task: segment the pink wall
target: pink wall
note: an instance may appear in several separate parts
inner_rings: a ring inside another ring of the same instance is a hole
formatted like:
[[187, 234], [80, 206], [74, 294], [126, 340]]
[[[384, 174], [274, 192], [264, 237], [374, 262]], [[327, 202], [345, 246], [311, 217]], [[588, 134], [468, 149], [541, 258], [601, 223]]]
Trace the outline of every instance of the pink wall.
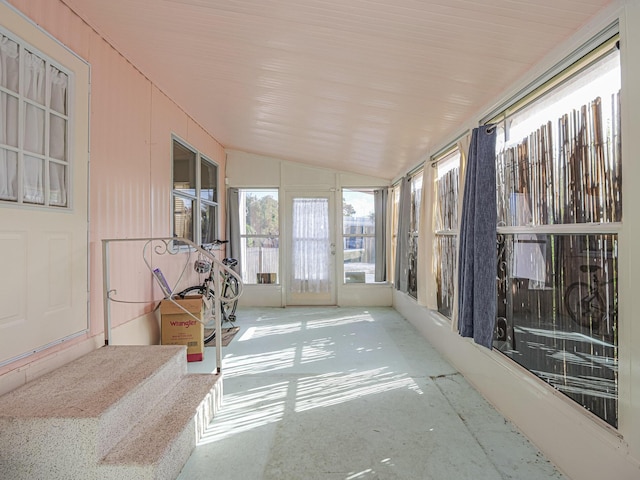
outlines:
[[[102, 238], [133, 238], [171, 235], [171, 134], [177, 135], [219, 165], [219, 179], [225, 178], [225, 155], [223, 147], [185, 112], [154, 85], [153, 80], [146, 77], [64, 4], [58, 0], [8, 0], [14, 6], [91, 65], [90, 156], [90, 337], [103, 333]], [[152, 291], [151, 276], [141, 260], [141, 245], [133, 243], [117, 247], [112, 256], [112, 285], [123, 299], [146, 300], [159, 296]], [[125, 323], [153, 309], [154, 304], [119, 304], [112, 309], [113, 326]], [[49, 354], [51, 350], [0, 369], [0, 374]], [[220, 228], [224, 229], [224, 199], [220, 200]]]

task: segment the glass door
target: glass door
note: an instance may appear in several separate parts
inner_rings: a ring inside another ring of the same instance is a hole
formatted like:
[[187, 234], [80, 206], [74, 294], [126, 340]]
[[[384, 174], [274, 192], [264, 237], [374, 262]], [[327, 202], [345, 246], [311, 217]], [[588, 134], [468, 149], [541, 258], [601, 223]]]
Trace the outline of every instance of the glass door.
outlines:
[[286, 294], [286, 305], [332, 305], [336, 304], [335, 283], [335, 254], [333, 197], [331, 193], [315, 192], [300, 193], [296, 192], [287, 192], [288, 250], [288, 278]]

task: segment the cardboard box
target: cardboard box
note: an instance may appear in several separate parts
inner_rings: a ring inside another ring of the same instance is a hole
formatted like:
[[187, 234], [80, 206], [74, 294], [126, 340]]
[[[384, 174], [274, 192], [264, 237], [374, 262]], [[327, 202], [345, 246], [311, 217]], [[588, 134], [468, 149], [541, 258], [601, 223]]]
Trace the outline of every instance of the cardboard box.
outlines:
[[203, 361], [204, 351], [204, 344], [203, 340], [204, 332], [204, 324], [196, 319], [203, 319], [203, 312], [205, 307], [205, 303], [201, 295], [195, 295], [191, 296], [185, 296], [184, 299], [176, 298], [172, 300], [163, 300], [160, 307], [161, 317], [161, 345], [187, 345], [187, 362]]

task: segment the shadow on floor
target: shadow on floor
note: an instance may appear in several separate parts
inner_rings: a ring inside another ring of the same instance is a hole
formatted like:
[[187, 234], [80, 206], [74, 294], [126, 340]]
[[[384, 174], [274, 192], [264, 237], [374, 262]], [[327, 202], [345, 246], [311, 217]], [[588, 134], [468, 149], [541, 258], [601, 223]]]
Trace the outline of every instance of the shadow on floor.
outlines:
[[[239, 332], [223, 353], [224, 399], [222, 410], [212, 423], [180, 475], [181, 480], [219, 478], [227, 480], [340, 479], [475, 479], [560, 479], [564, 478], [511, 424], [500, 415], [395, 310], [388, 308], [305, 307], [301, 308], [246, 308], [238, 313]], [[211, 350], [202, 362], [188, 364], [191, 372], [213, 371], [215, 354]]]

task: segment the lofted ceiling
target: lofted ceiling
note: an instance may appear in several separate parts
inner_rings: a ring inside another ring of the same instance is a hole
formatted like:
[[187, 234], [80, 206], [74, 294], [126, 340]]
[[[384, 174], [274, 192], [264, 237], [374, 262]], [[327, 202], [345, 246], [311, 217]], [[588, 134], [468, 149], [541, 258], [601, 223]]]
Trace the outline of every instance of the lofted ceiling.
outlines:
[[122, 0], [62, 0], [227, 148], [389, 179], [395, 178], [425, 158], [429, 151], [449, 140], [486, 104], [492, 101], [558, 45], [575, 33], [613, 0]]

